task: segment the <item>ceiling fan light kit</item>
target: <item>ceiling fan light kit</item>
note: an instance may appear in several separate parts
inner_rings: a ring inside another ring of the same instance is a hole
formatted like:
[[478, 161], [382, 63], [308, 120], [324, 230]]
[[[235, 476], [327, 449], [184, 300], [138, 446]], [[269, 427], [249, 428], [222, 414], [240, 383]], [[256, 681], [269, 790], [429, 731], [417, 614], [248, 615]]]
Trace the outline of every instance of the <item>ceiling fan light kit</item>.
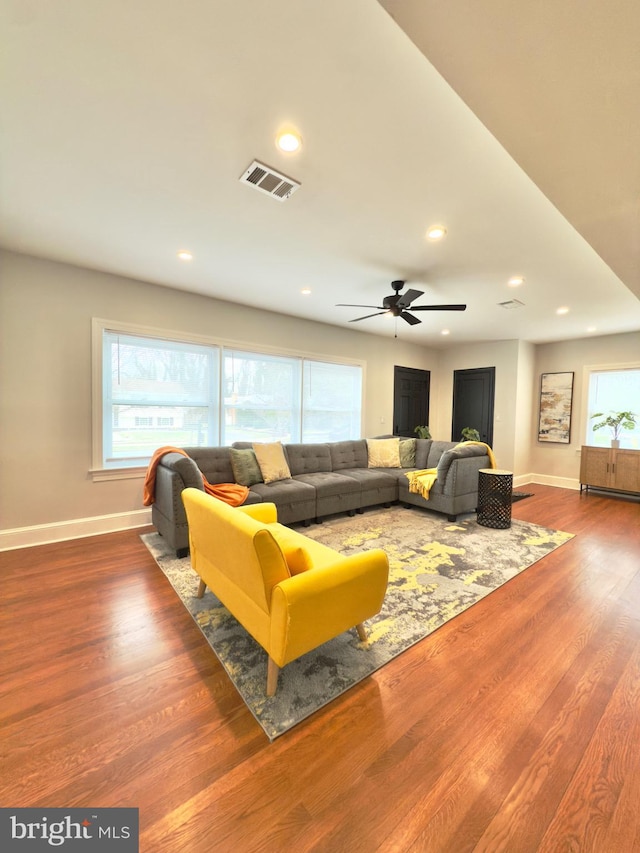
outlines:
[[422, 305], [412, 306], [411, 304], [414, 300], [423, 295], [422, 291], [410, 289], [403, 294], [399, 293], [406, 283], [401, 280], [396, 280], [390, 283], [394, 293], [384, 298], [381, 306], [359, 305], [339, 303], [336, 307], [354, 307], [375, 309], [375, 313], [366, 315], [349, 321], [356, 322], [383, 314], [389, 314], [395, 317], [400, 317], [412, 326], [418, 324], [422, 321], [409, 312], [418, 311], [466, 311], [466, 304], [431, 305]]

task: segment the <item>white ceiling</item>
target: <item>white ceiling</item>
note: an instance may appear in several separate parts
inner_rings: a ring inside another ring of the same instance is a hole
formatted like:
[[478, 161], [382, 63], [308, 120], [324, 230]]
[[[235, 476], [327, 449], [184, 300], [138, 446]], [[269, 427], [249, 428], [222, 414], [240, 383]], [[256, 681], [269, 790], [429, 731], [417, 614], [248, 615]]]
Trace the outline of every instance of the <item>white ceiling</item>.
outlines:
[[[640, 329], [640, 165], [640, 5], [634, 0], [575, 0], [558, 24], [555, 0], [513, 5], [504, 0], [443, 2], [351, 0], [184, 0], [180, 3], [134, 0], [93, 3], [82, 0], [0, 0], [0, 23], [3, 34], [0, 235], [6, 248], [377, 334], [389, 334], [435, 347], [505, 337], [541, 342]], [[378, 305], [398, 277], [425, 294], [414, 304], [467, 302], [465, 313], [423, 313], [417, 327], [379, 316], [353, 325], [348, 321], [371, 311], [336, 307], [339, 302]], [[302, 182], [301, 189], [281, 203], [238, 182], [254, 158]], [[283, 155], [274, 146], [276, 131], [287, 124], [298, 128], [305, 142], [299, 155]], [[449, 233], [441, 244], [428, 243], [424, 232], [434, 223], [444, 223]], [[508, 288], [507, 280], [518, 273], [527, 279], [521, 288]], [[497, 304], [515, 298], [525, 307], [507, 311]], [[189, 265], [175, 257], [181, 247], [194, 252]], [[382, 7], [398, 17], [415, 44]]]

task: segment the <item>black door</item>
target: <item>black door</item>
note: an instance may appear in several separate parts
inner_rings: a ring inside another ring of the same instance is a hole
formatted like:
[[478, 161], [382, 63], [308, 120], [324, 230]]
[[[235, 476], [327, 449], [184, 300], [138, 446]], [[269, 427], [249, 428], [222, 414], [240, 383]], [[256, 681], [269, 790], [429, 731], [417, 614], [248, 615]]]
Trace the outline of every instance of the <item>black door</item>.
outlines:
[[493, 425], [494, 405], [495, 371], [494, 367], [477, 369], [459, 370], [454, 371], [452, 431], [451, 441], [462, 441], [462, 429], [469, 427], [479, 430], [481, 440], [491, 446], [493, 442]]
[[400, 436], [415, 437], [415, 427], [419, 425], [429, 425], [429, 419], [430, 371], [404, 367], [394, 366], [394, 396], [393, 433]]

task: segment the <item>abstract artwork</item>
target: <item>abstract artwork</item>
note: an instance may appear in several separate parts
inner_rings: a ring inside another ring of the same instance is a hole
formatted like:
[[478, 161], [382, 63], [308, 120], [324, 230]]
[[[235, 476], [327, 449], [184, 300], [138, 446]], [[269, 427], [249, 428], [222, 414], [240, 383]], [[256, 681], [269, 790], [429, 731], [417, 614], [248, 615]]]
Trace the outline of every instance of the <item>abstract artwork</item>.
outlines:
[[570, 440], [570, 433], [574, 372], [541, 373], [541, 381], [538, 440], [542, 442], [563, 443], [569, 444]]

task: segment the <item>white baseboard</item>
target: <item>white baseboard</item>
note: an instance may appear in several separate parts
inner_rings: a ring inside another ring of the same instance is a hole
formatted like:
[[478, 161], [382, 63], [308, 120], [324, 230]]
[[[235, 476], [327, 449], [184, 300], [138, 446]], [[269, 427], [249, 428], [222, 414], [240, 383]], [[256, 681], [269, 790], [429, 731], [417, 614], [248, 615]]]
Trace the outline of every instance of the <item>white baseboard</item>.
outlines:
[[[0, 530], [0, 552], [4, 551], [108, 533], [141, 527], [151, 524], [151, 509], [143, 509], [130, 512], [67, 521], [14, 529]], [[575, 490], [579, 490], [579, 481], [575, 479], [532, 473], [514, 477], [514, 487], [518, 488], [534, 483]]]
[[580, 486], [579, 480], [574, 478], [559, 477], [550, 475], [532, 473], [525, 475], [519, 475], [514, 478], [514, 487], [519, 487], [534, 483], [573, 490], [579, 490]]
[[143, 509], [129, 512], [95, 517], [84, 518], [14, 529], [0, 530], [0, 551], [4, 551], [103, 534], [141, 527], [151, 524], [151, 509]]

